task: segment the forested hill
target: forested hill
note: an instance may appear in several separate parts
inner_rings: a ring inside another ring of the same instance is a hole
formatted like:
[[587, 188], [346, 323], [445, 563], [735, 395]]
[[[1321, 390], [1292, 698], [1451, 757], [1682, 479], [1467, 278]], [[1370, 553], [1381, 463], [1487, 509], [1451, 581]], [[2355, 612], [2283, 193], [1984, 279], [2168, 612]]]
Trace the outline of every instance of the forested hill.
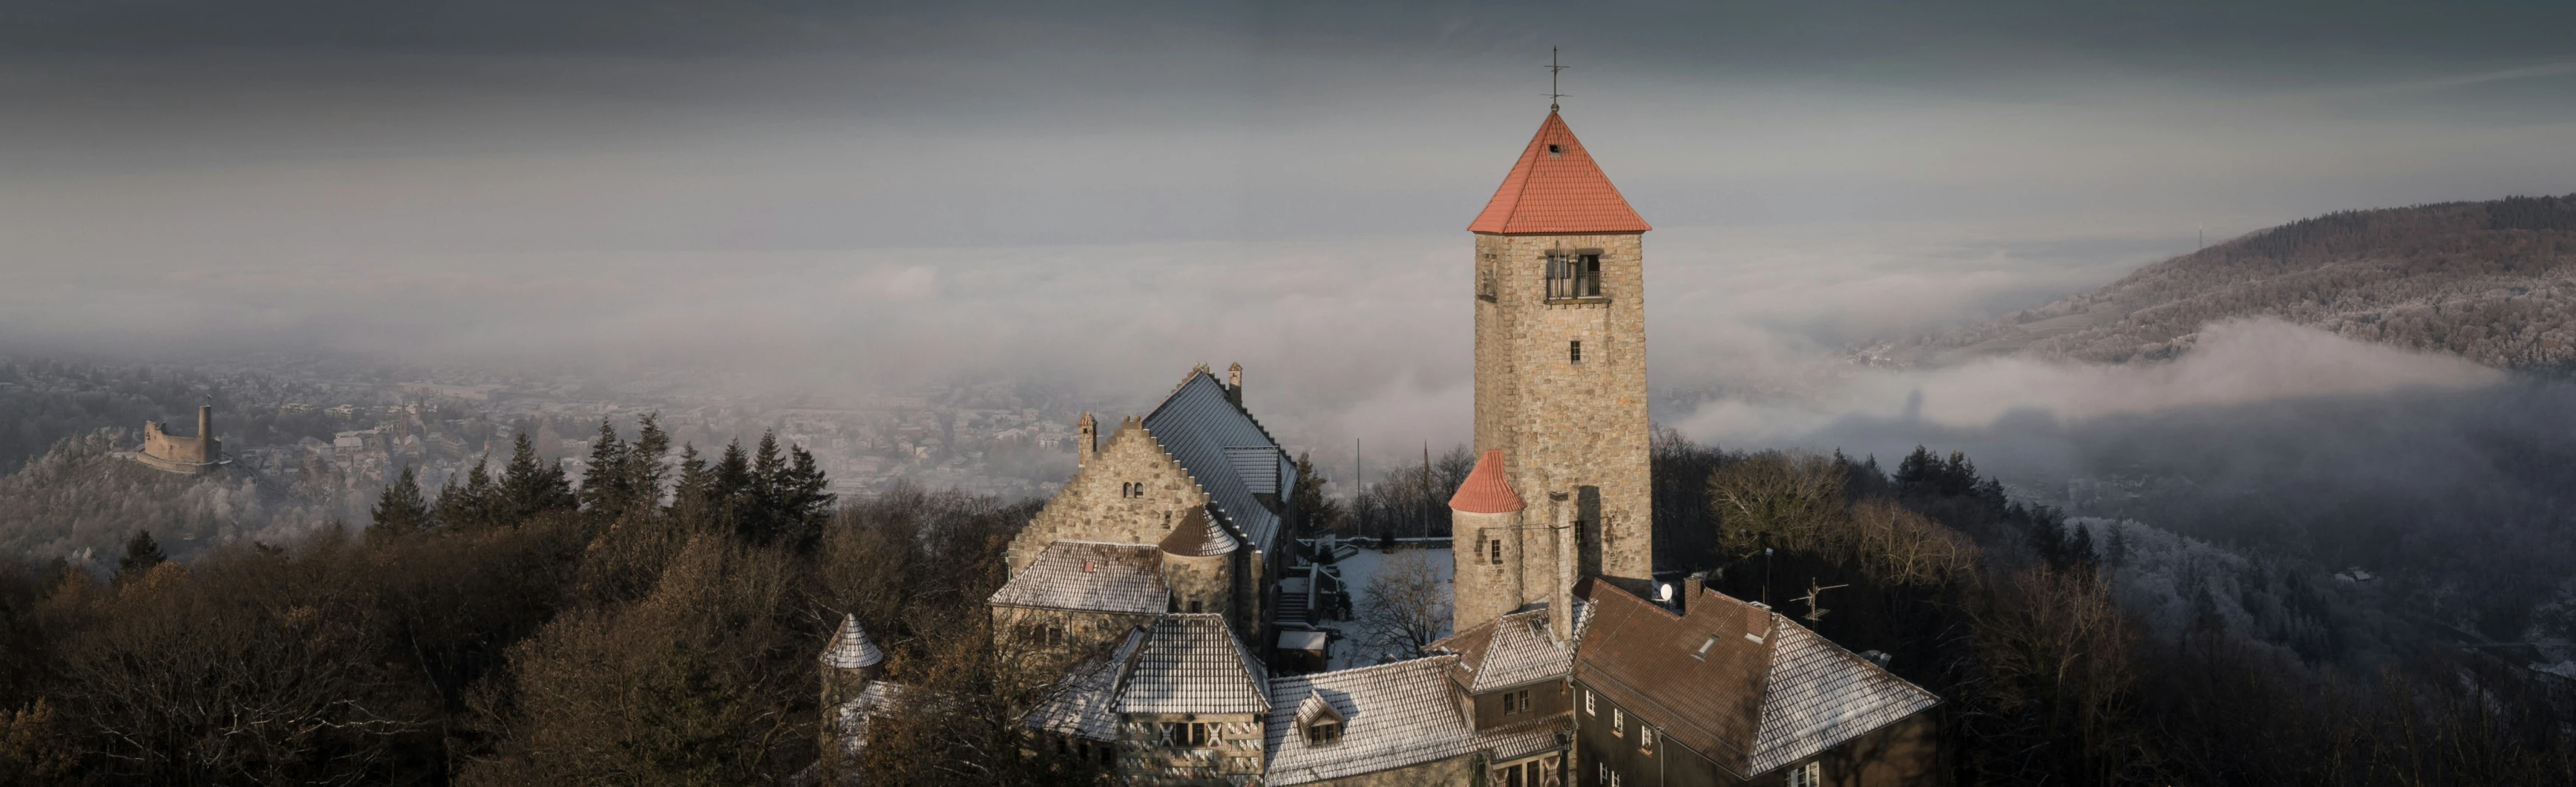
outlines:
[[2099, 290], [1991, 322], [1960, 327], [1870, 352], [1897, 363], [1939, 362], [1981, 355], [2012, 353], [2095, 362], [2162, 359], [2189, 348], [2203, 325], [2228, 318], [2271, 317], [2328, 330], [2350, 338], [2423, 350], [2442, 350], [2498, 367], [2566, 366], [2576, 362], [2576, 194], [2560, 197], [2522, 197], [2336, 213], [2265, 229], [2150, 266]]

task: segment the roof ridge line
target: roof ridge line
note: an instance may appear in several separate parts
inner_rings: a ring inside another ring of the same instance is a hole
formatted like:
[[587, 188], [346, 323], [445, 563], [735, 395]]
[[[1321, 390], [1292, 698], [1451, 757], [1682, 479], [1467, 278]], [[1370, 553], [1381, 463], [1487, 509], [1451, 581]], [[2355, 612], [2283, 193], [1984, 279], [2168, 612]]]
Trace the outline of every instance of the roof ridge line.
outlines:
[[1349, 675], [1367, 671], [1400, 666], [1411, 666], [1421, 662], [1443, 659], [1459, 659], [1460, 655], [1453, 653], [1444, 653], [1407, 659], [1381, 664], [1288, 676], [1274, 677], [1269, 680], [1275, 684], [1279, 682], [1309, 679], [1319, 676], [1334, 676]]

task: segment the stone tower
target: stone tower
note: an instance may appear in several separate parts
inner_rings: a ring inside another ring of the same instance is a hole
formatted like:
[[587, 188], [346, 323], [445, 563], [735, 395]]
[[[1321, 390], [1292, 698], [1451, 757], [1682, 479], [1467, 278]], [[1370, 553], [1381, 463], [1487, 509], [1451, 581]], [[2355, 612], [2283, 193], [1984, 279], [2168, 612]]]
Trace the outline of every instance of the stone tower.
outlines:
[[1544, 544], [1542, 536], [1524, 527], [1525, 504], [1507, 480], [1505, 456], [1500, 449], [1486, 450], [1450, 500], [1453, 550], [1452, 592], [1453, 630], [1461, 632], [1545, 597], [1545, 590], [1528, 582], [1532, 560], [1548, 560], [1551, 544]]
[[877, 677], [883, 661], [883, 655], [853, 614], [846, 614], [844, 621], [818, 659], [822, 686], [820, 700], [828, 719], [832, 714], [832, 710], [860, 694]]
[[1170, 611], [1178, 613], [1210, 613], [1224, 615], [1230, 622], [1238, 618], [1235, 600], [1236, 581], [1233, 563], [1239, 544], [1229, 533], [1209, 517], [1203, 507], [1187, 511], [1159, 545], [1162, 576], [1171, 593]]
[[1581, 575], [1598, 575], [1643, 594], [1651, 582], [1652, 559], [1646, 363], [1641, 238], [1651, 228], [1625, 201], [1556, 112], [1550, 112], [1490, 201], [1469, 227], [1475, 239], [1475, 449], [1504, 451], [1511, 486], [1530, 496], [1565, 492], [1566, 517], [1553, 510], [1529, 514], [1538, 522], [1572, 521]]

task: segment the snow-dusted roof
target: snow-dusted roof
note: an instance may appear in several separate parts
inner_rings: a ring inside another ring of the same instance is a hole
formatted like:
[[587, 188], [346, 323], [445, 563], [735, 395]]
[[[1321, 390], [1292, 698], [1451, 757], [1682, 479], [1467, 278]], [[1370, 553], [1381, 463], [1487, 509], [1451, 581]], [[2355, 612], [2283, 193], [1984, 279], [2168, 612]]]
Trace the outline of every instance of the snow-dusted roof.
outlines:
[[858, 669], [877, 665], [883, 661], [883, 654], [871, 640], [853, 614], [845, 614], [845, 619], [820, 657], [821, 663], [827, 667], [847, 669]]
[[[1550, 635], [1548, 610], [1542, 608], [1507, 614], [1430, 644], [1429, 649], [1457, 653], [1461, 657], [1454, 677], [1470, 692], [1481, 692], [1564, 677], [1572, 667], [1575, 650], [1572, 642], [1560, 644]], [[1577, 602], [1577, 639], [1589, 614], [1590, 605]]]
[[1147, 636], [1147, 630], [1141, 627], [1130, 631], [1129, 635], [1106, 660], [1068, 678], [1055, 694], [1039, 704], [1027, 717], [1026, 724], [1037, 729], [1099, 741], [1115, 741], [1117, 737], [1117, 715], [1119, 711], [1120, 678]]
[[1784, 622], [1777, 630], [1772, 666], [1766, 681], [1761, 731], [1748, 762], [1748, 773], [1759, 774], [1812, 756], [1842, 742], [1937, 705], [1937, 697], [1796, 624]]
[[1135, 663], [1119, 702], [1119, 711], [1126, 713], [1261, 713], [1269, 710], [1266, 669], [1235, 639], [1223, 615], [1209, 614], [1166, 614], [1151, 626], [1147, 638], [1134, 658]]
[[1148, 614], [1163, 612], [1169, 608], [1170, 593], [1160, 574], [1160, 563], [1154, 545], [1063, 540], [1054, 542], [990, 598], [992, 605], [1087, 611]]
[[1588, 580], [1584, 589], [1596, 612], [1581, 629], [1574, 678], [1663, 731], [1663, 735], [1747, 778], [1756, 777], [1937, 705], [1938, 698], [1767, 609], [1707, 590], [1686, 598], [1680, 615], [1606, 583]]
[[[1499, 761], [1557, 747], [1556, 733], [1567, 724], [1562, 716], [1479, 734], [1474, 731], [1447, 676], [1459, 657], [1447, 654], [1389, 664], [1282, 678], [1270, 682], [1273, 709], [1266, 721], [1266, 743], [1271, 759], [1265, 783], [1274, 787], [1312, 783], [1418, 765], [1482, 751]], [[1308, 701], [1321, 701], [1345, 721], [1340, 739], [1318, 746], [1307, 742], [1299, 720], [1318, 714]]]
[[1253, 547], [1266, 553], [1274, 551], [1280, 528], [1280, 518], [1260, 501], [1255, 494], [1295, 488], [1294, 464], [1274, 438], [1244, 409], [1227, 396], [1224, 385], [1203, 367], [1196, 368], [1142, 423], [1165, 450], [1206, 490], [1224, 523]]
[[1193, 508], [1186, 513], [1181, 520], [1159, 544], [1161, 551], [1171, 555], [1186, 557], [1211, 557], [1229, 554], [1237, 550], [1239, 543], [1225, 528], [1214, 521], [1204, 508]]
[[835, 724], [845, 756], [855, 756], [865, 747], [871, 722], [875, 716], [895, 710], [911, 693], [910, 687], [881, 680], [871, 682], [858, 694], [843, 702], [835, 711]]

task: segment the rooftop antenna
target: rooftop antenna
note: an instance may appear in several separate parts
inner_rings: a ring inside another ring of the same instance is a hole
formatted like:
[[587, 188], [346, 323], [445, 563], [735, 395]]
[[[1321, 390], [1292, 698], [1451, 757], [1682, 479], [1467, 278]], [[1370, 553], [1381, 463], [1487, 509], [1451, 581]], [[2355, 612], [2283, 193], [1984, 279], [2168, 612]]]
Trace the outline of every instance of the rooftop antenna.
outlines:
[[1822, 590], [1842, 588], [1849, 586], [1842, 584], [1820, 587], [1816, 586], [1811, 576], [1810, 588], [1809, 592], [1797, 600], [1805, 603], [1809, 610], [1805, 618], [1811, 627], [1819, 622], [1829, 611], [1819, 607], [1817, 596]]
[[1570, 67], [1558, 64], [1557, 59], [1558, 51], [1556, 47], [1551, 47], [1551, 62], [1547, 67], [1551, 72], [1551, 91], [1548, 95], [1551, 100], [1551, 112], [1554, 113], [1560, 109], [1556, 100], [1566, 96], [1558, 91], [1558, 73]]

